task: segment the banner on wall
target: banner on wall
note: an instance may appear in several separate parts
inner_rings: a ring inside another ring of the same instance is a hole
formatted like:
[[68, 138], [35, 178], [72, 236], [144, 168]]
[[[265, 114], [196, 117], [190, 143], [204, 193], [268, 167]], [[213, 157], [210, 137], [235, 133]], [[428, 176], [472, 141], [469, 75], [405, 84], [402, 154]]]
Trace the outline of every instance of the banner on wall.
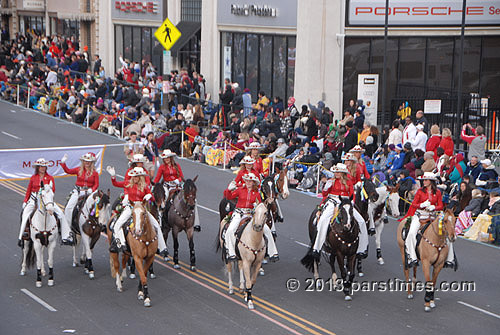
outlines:
[[223, 80], [227, 78], [231, 81], [231, 47], [229, 46], [225, 46], [224, 49], [224, 56], [223, 60], [224, 60], [223, 72], [224, 76]]
[[66, 164], [70, 169], [81, 165], [80, 157], [89, 152], [94, 153], [96, 157], [95, 166], [98, 173], [102, 172], [103, 155], [107, 145], [94, 145], [92, 146], [56, 147], [42, 148], [14, 149], [4, 149], [0, 150], [0, 180], [16, 180], [29, 179], [34, 173], [34, 169], [33, 164], [37, 159], [42, 158], [49, 162], [47, 172], [54, 177], [59, 176], [65, 176], [66, 174], [61, 166], [61, 159], [65, 154], [69, 155]]
[[379, 74], [358, 74], [358, 89], [357, 100], [362, 99], [365, 106], [364, 114], [365, 112], [365, 120], [373, 125], [377, 125], [378, 102], [378, 98]]

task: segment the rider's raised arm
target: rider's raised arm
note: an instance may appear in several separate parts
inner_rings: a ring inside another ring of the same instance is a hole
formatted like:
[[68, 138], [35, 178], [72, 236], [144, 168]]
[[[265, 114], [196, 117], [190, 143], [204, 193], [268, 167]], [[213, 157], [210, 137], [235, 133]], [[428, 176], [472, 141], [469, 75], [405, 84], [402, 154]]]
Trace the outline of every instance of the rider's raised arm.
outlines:
[[125, 188], [125, 181], [120, 181], [116, 180], [116, 177], [114, 176], [112, 176], [111, 179], [113, 186], [121, 188]]
[[63, 169], [66, 174], [73, 175], [78, 175], [79, 171], [79, 167], [73, 168], [68, 168], [68, 167], [65, 163], [61, 163], [60, 165]]

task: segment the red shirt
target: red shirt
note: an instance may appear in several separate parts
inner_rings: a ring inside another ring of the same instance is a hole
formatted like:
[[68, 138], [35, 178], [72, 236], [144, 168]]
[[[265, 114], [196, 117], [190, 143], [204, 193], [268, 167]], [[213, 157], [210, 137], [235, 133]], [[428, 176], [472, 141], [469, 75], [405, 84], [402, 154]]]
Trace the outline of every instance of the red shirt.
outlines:
[[65, 172], [66, 173], [70, 175], [75, 175], [77, 176], [76, 185], [77, 186], [85, 188], [90, 188], [93, 192], [97, 190], [99, 186], [99, 177], [98, 172], [94, 170], [92, 174], [89, 176], [85, 171], [81, 176], [80, 173], [80, 167], [69, 169], [65, 163], [61, 163], [61, 166]]
[[192, 143], [194, 143], [194, 138], [200, 134], [193, 128], [189, 127], [185, 130], [185, 132], [188, 136], [188, 140]]
[[354, 186], [357, 182], [361, 182], [362, 180], [363, 172], [363, 168], [360, 164], [356, 164], [356, 168], [355, 175], [351, 175], [351, 173], [347, 174], [348, 178], [352, 183]]
[[448, 156], [450, 157], [453, 156], [454, 149], [454, 145], [453, 141], [451, 137], [443, 137], [440, 142], [439, 147], [441, 147], [444, 149], [444, 153]]
[[44, 185], [49, 183], [52, 182], [52, 188], [54, 193], [55, 191], [55, 183], [54, 178], [47, 173], [46, 172], [42, 180], [42, 178], [41, 178], [39, 174], [34, 174], [30, 179], [29, 184], [27, 188], [26, 193], [24, 200], [25, 203], [29, 200], [31, 193], [40, 191], [40, 187], [41, 181], [43, 181]]
[[[124, 181], [127, 182], [132, 178], [128, 175], [128, 172], [132, 170], [133, 169], [132, 167], [128, 169], [125, 174]], [[151, 184], [151, 180], [150, 179], [149, 174], [145, 176], [145, 181], [147, 185], [150, 185]]]
[[364, 176], [365, 179], [369, 179], [370, 177], [370, 175], [367, 170], [366, 165], [364, 161], [362, 161], [357, 164], [357, 167], [361, 169], [361, 176]]
[[250, 191], [246, 186], [241, 186], [233, 191], [227, 190], [229, 189], [224, 190], [224, 196], [229, 200], [238, 199], [236, 206], [236, 208], [246, 208], [250, 209], [254, 208], [254, 203], [259, 203], [261, 200], [260, 192], [253, 190]]
[[435, 194], [431, 193], [431, 192], [424, 188], [420, 188], [417, 192], [408, 212], [400, 221], [404, 220], [406, 218], [415, 215], [416, 210], [420, 208], [420, 204], [428, 200], [431, 204], [435, 206], [435, 211], [441, 211], [444, 207], [442, 200], [442, 195], [439, 189], [437, 189]]
[[147, 194], [151, 194], [151, 190], [150, 190], [149, 186], [145, 185], [147, 186], [142, 190], [143, 191], [139, 190], [137, 185], [129, 186], [129, 182], [123, 181], [117, 181], [115, 176], [111, 178], [113, 186], [118, 187], [124, 188], [125, 194], [126, 195], [128, 195], [129, 202], [143, 201], [144, 196]]
[[327, 190], [323, 190], [322, 192], [323, 198], [323, 202], [327, 198], [329, 194], [335, 195], [338, 196], [344, 196], [349, 197], [353, 195], [354, 191], [353, 187], [353, 183], [349, 180], [347, 180], [347, 187], [342, 183], [340, 179], [334, 179], [334, 181], [331, 186]]
[[177, 169], [173, 166], [165, 164], [162, 164], [159, 168], [157, 172], [157, 174], [154, 180], [154, 183], [158, 183], [163, 176], [163, 182], [168, 182], [173, 181], [177, 179], [180, 181], [182, 181], [184, 177], [181, 169], [180, 165], [176, 163], [177, 167]]
[[240, 169], [235, 179], [237, 186], [245, 185], [244, 184], [243, 176], [244, 176], [251, 172], [255, 175], [256, 175], [260, 180], [258, 172], [254, 169], [253, 170], [253, 167], [251, 171], [249, 171], [245, 168], [246, 169]]
[[434, 152], [434, 159], [437, 160], [437, 149], [439, 146], [441, 142], [441, 135], [432, 135], [427, 142], [426, 147], [426, 151], [430, 151]]
[[263, 169], [262, 158], [260, 157], [258, 157], [255, 162], [253, 166], [253, 169], [257, 172], [256, 176], [259, 177], [260, 177], [261, 174], [263, 174]]

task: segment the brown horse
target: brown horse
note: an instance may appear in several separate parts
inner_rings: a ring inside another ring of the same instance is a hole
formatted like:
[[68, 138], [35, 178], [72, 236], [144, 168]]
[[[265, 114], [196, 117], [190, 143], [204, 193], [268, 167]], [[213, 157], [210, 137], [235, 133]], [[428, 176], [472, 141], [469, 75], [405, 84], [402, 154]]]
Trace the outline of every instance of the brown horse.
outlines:
[[[255, 212], [251, 220], [244, 229], [236, 246], [239, 253], [238, 267], [240, 271], [240, 291], [246, 290], [245, 300], [249, 309], [254, 309], [252, 294], [252, 289], [256, 281], [258, 271], [264, 258], [266, 251], [266, 244], [263, 237], [263, 229], [270, 214], [268, 202], [261, 203], [256, 207]], [[226, 260], [226, 267], [228, 275], [228, 293], [233, 294], [232, 270], [233, 266], [232, 262], [227, 262], [225, 257], [226, 253], [224, 240], [222, 236], [222, 232], [226, 224], [226, 220], [222, 220], [220, 225], [217, 248], [222, 250], [223, 260]]]
[[190, 251], [190, 268], [192, 271], [196, 271], [196, 261], [193, 236], [194, 234], [195, 210], [197, 189], [195, 183], [198, 177], [197, 175], [193, 180], [189, 179], [185, 180], [182, 190], [175, 194], [170, 204], [166, 206], [163, 216], [164, 219], [167, 218], [167, 222], [163, 222], [162, 227], [164, 230], [165, 242], [167, 240], [170, 230], [172, 230], [172, 237], [174, 245], [173, 261], [175, 270], [180, 268], [178, 254], [179, 243], [178, 240], [178, 234], [184, 230], [186, 233]]
[[127, 236], [127, 241], [130, 247], [132, 256], [139, 275], [138, 298], [140, 300], [144, 300], [144, 307], [151, 307], [151, 300], [149, 296], [147, 282], [147, 272], [154, 260], [155, 254], [158, 247], [158, 238], [155, 230], [152, 224], [150, 223], [148, 213], [143, 204], [137, 201], [134, 206], [132, 212], [132, 224], [129, 229], [129, 232]]
[[[425, 305], [425, 311], [430, 311], [435, 307], [434, 294], [434, 288], [436, 284], [437, 278], [442, 268], [447, 257], [448, 251], [447, 238], [452, 242], [456, 239], [454, 226], [456, 219], [453, 213], [450, 209], [446, 209], [444, 212], [439, 214], [431, 223], [424, 233], [421, 242], [417, 248], [419, 253], [423, 271], [426, 282]], [[406, 221], [402, 221], [398, 226], [397, 231], [397, 240], [400, 250], [404, 267], [404, 272], [407, 285], [407, 296], [409, 300], [413, 298], [412, 286], [409, 280], [409, 270], [407, 267], [405, 259], [405, 243], [402, 237], [402, 231]], [[416, 283], [416, 276], [417, 268], [414, 266], [413, 282]], [[428, 220], [421, 221], [421, 225], [430, 221]], [[432, 279], [431, 276], [431, 265], [433, 268]]]
[[[111, 275], [116, 281], [116, 286], [119, 293], [123, 291], [122, 283], [123, 285], [123, 278], [127, 277], [127, 273], [126, 269], [127, 267], [127, 263], [130, 258], [130, 253], [126, 252], [121, 253], [122, 254], [121, 263], [119, 257], [120, 253], [115, 253], [110, 252], [110, 265]], [[106, 231], [109, 244], [111, 245], [113, 239], [112, 235], [112, 231], [110, 227], [111, 221], [112, 223], [114, 217], [109, 220], [107, 225], [107, 229]], [[121, 266], [121, 273], [120, 270], [120, 264]]]

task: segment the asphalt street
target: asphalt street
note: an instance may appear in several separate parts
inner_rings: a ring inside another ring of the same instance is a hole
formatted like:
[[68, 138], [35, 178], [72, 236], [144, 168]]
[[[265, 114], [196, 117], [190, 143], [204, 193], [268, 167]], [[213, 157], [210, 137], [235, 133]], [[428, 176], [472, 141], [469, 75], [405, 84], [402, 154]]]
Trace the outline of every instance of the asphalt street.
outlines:
[[[218, 205], [224, 189], [234, 177], [233, 173], [178, 158], [186, 178], [197, 176], [198, 200], [202, 231], [194, 235], [198, 272], [191, 272], [185, 265], [190, 259], [185, 235], [180, 235], [180, 258], [184, 266], [179, 270], [174, 270], [171, 264], [158, 259], [155, 263], [157, 278], [149, 281], [152, 307], [146, 309], [136, 297], [137, 279], [125, 279], [123, 293], [118, 293], [109, 270], [109, 256], [106, 239], [100, 238], [94, 251], [95, 280], [89, 280], [81, 267], [72, 268], [72, 251], [70, 247], [57, 246], [55, 258], [55, 286], [47, 287], [45, 277], [43, 288], [35, 288], [36, 269], [30, 270], [26, 276], [19, 276], [21, 253], [16, 244], [22, 200], [27, 181], [0, 181], [0, 206], [2, 221], [0, 237], [1, 270], [0, 275], [0, 334], [59, 334], [65, 331], [77, 334], [130, 334], [134, 333], [205, 334], [421, 334], [435, 333], [444, 334], [497, 333], [500, 325], [500, 269], [496, 262], [500, 253], [498, 248], [459, 239], [454, 246], [461, 266], [457, 272], [447, 269], [442, 271], [438, 281], [471, 281], [475, 283], [475, 292], [436, 292], [437, 306], [431, 313], [424, 313], [424, 292], [416, 293], [414, 300], [407, 300], [405, 292], [356, 292], [351, 302], [345, 302], [342, 292], [331, 292], [327, 284], [321, 292], [307, 290], [307, 279], [312, 277], [300, 263], [308, 243], [307, 220], [318, 199], [295, 191], [281, 205], [285, 222], [278, 225], [278, 248], [281, 260], [277, 263], [265, 265], [266, 275], [258, 278], [253, 292], [256, 298], [256, 311], [249, 311], [240, 295], [227, 296], [224, 268], [220, 255], [215, 253], [214, 243], [218, 228]], [[118, 139], [0, 101], [0, 149], [4, 149], [123, 143]], [[376, 264], [374, 238], [370, 238], [371, 252], [364, 264], [365, 277], [356, 280], [385, 281], [396, 278], [403, 279], [401, 260], [395, 237], [397, 221], [391, 220], [385, 227], [382, 238], [383, 266]], [[103, 164], [115, 166], [118, 175], [123, 175], [127, 167], [122, 145], [106, 148]], [[64, 204], [76, 177], [56, 178], [56, 202]], [[120, 190], [112, 186], [109, 175], [105, 171], [100, 178], [101, 190], [111, 189], [113, 200], [119, 195]], [[331, 275], [330, 267], [324, 261], [319, 272], [326, 281]], [[286, 282], [296, 278], [301, 286], [296, 292], [290, 292]], [[417, 279], [424, 280], [420, 269]], [[167, 243], [171, 251], [173, 243], [170, 239]], [[239, 283], [236, 275], [235, 286]]]

